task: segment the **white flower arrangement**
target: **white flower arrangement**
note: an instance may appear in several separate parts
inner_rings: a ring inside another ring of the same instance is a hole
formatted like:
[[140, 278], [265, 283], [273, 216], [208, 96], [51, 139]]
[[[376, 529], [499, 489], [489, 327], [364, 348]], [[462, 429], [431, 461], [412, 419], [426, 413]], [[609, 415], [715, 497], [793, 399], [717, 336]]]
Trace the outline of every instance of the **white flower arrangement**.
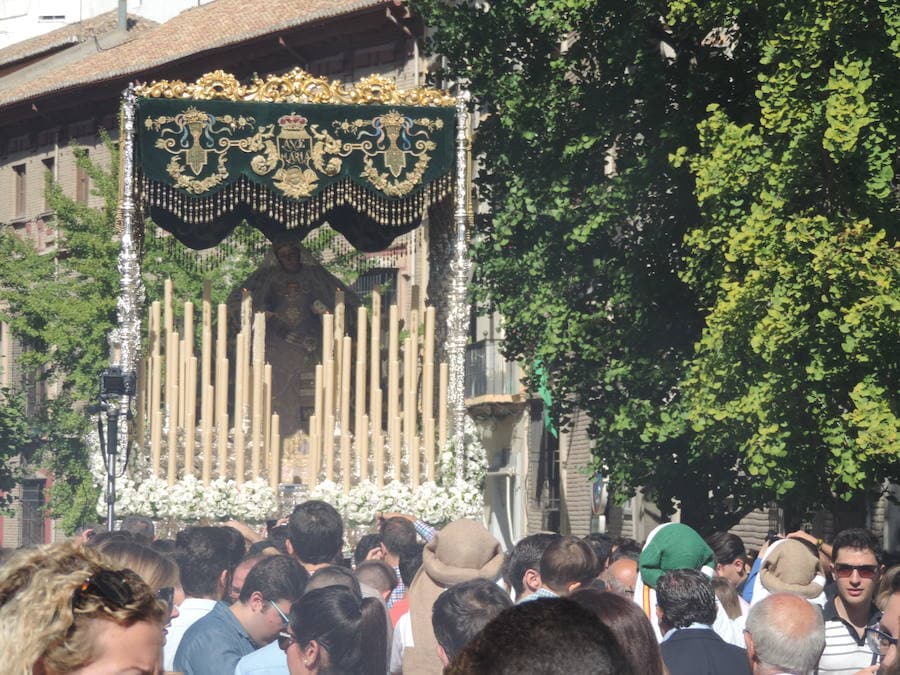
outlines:
[[[171, 485], [164, 479], [150, 474], [149, 469], [136, 460], [126, 475], [116, 478], [116, 513], [121, 516], [132, 515], [142, 515], [157, 520], [171, 520], [182, 522], [237, 520], [253, 524], [263, 522], [277, 513], [278, 505], [277, 494], [264, 479], [257, 478], [238, 485], [235, 480], [220, 478], [214, 479], [207, 485], [193, 475], [185, 476]], [[106, 471], [98, 444], [93, 443], [90, 465], [96, 484], [102, 488], [106, 480]], [[98, 515], [106, 515], [105, 494], [101, 494], [97, 507]]]
[[[342, 516], [349, 531], [370, 526], [378, 512], [397, 512], [412, 515], [433, 525], [439, 526], [459, 518], [481, 519], [483, 512], [483, 483], [486, 472], [486, 453], [472, 424], [464, 436], [462, 452], [451, 441], [440, 454], [438, 480], [424, 482], [414, 489], [404, 482], [393, 480], [380, 488], [370, 481], [360, 481], [345, 495], [341, 485], [331, 481], [321, 481], [311, 491], [308, 497], [331, 503]], [[461, 466], [463, 476], [460, 480], [456, 474]]]
[[[410, 485], [395, 478], [381, 488], [371, 481], [360, 481], [345, 495], [341, 485], [331, 481], [321, 481], [309, 492], [309, 498], [323, 500], [333, 505], [344, 518], [348, 530], [369, 527], [379, 512], [397, 512], [409, 514], [437, 526], [459, 518], [481, 518], [483, 511], [483, 484], [487, 467], [485, 450], [471, 421], [467, 420], [462, 446], [451, 440], [440, 453], [437, 464], [437, 481], [425, 481], [413, 490]], [[279, 506], [277, 494], [264, 479], [258, 478], [238, 485], [234, 480], [218, 478], [206, 485], [193, 475], [188, 475], [171, 485], [163, 478], [151, 475], [145, 461], [135, 457], [128, 474], [117, 479], [116, 512], [120, 515], [142, 515], [158, 520], [170, 519], [181, 522], [235, 520], [251, 523], [260, 523], [275, 515]], [[99, 447], [94, 436], [91, 468], [97, 485], [104, 486], [106, 473]], [[100, 497], [97, 514], [106, 513], [105, 496]]]

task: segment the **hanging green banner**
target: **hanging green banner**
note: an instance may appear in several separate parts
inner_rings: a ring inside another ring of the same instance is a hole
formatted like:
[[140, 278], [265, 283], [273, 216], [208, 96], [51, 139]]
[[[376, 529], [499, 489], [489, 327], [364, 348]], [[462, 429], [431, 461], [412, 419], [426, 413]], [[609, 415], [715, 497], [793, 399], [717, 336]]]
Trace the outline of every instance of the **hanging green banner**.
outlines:
[[309, 199], [342, 181], [386, 199], [403, 199], [418, 193], [438, 179], [449, 176], [454, 159], [454, 108], [375, 105], [338, 105], [178, 99], [138, 99], [138, 140], [139, 164], [146, 180], [175, 189], [187, 197], [208, 197], [242, 180], [264, 188], [274, 196], [296, 200]]

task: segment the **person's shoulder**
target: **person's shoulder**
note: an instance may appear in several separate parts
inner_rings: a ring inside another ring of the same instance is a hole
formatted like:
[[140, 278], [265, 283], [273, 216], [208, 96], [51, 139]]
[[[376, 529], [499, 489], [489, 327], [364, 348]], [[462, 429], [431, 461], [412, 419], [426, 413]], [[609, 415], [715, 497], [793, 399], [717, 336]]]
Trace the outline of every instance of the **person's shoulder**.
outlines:
[[274, 675], [278, 673], [288, 674], [286, 654], [278, 645], [277, 640], [261, 648], [241, 657], [235, 670], [235, 675]]
[[724, 642], [718, 634], [711, 629], [705, 628], [684, 628], [676, 631], [666, 640], [661, 645], [665, 645], [674, 641], [675, 643], [685, 641], [696, 640], [700, 640], [718, 642]]
[[218, 602], [208, 613], [194, 621], [191, 625], [187, 627], [182, 638], [182, 644], [187, 641], [189, 643], [199, 639], [203, 639], [207, 634], [223, 632], [228, 630], [228, 626], [222, 610], [229, 611], [226, 605]]

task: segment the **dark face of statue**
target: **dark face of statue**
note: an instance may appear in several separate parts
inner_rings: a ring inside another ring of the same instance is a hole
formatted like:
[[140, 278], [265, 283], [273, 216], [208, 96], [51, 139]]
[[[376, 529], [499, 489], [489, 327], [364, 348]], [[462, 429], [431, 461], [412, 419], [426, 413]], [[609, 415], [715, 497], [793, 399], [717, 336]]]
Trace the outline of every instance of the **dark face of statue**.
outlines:
[[300, 248], [294, 245], [285, 244], [275, 247], [275, 255], [281, 266], [285, 271], [292, 272], [298, 272], [302, 267], [302, 258]]

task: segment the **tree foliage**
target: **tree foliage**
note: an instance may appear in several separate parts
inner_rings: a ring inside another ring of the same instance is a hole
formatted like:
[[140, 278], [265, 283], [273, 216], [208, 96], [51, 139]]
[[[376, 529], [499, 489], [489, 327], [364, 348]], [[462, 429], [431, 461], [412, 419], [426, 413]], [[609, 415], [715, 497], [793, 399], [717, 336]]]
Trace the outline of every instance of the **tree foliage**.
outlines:
[[758, 9], [754, 2], [543, 0], [468, 3], [414, 2], [435, 29], [431, 50], [446, 57], [445, 77], [464, 78], [483, 108], [474, 147], [480, 162], [479, 189], [492, 214], [480, 222], [473, 253], [479, 269], [478, 297], [505, 315], [506, 355], [529, 363], [542, 362], [551, 376], [556, 413], [564, 418], [578, 407], [591, 415], [596, 458], [621, 497], [642, 486], [665, 512], [680, 504], [683, 518], [703, 528], [727, 526], [766, 500], [781, 497], [803, 509], [874, 486], [896, 470], [896, 329], [897, 290], [896, 225], [896, 98], [883, 75], [897, 68], [897, 15], [889, 3], [777, 2]]
[[[41, 409], [37, 416], [28, 420], [41, 442], [37, 455], [27, 458], [49, 470], [55, 478], [50, 491], [50, 510], [67, 531], [96, 518], [97, 491], [89, 471], [87, 435], [93, 432], [95, 422], [83, 407], [97, 398], [99, 374], [109, 363], [108, 335], [116, 320], [116, 300], [120, 289], [117, 262], [119, 243], [115, 229], [118, 193], [117, 150], [108, 137], [104, 139], [111, 156], [109, 165], [100, 164], [76, 148], [77, 161], [90, 175], [94, 193], [103, 198], [99, 210], [71, 199], [48, 175], [47, 196], [49, 207], [56, 215], [62, 249], [55, 255], [40, 254], [31, 242], [20, 238], [8, 227], [0, 228], [0, 304], [3, 318], [26, 347], [22, 354], [22, 367], [42, 378], [60, 382], [61, 393]], [[204, 275], [212, 280], [213, 302], [224, 301], [234, 285], [247, 276], [255, 266], [253, 248], [242, 244], [250, 238], [241, 236], [221, 264], [207, 272], [172, 255], [165, 238], [146, 237], [142, 268], [148, 301], [161, 298], [164, 278], [171, 277], [180, 298], [200, 300]], [[12, 465], [18, 466], [16, 454], [11, 451]], [[0, 441], [4, 437], [0, 419]], [[176, 314], [183, 308], [176, 304]]]
[[898, 247], [897, 141], [900, 124], [896, 75], [899, 64], [897, 10], [879, 2], [780, 3], [758, 9], [748, 3], [682, 3], [673, 14], [681, 21], [755, 23], [757, 37], [735, 50], [735, 58], [755, 74], [758, 117], [747, 123], [715, 104], [698, 126], [700, 149], [688, 158], [703, 219], [686, 238], [687, 260], [681, 275], [710, 311], [684, 384], [685, 415], [711, 446], [737, 447], [759, 494], [814, 504], [832, 495], [845, 499], [878, 486], [883, 477], [896, 477], [899, 447], [897, 411], [900, 296], [900, 251]]
[[32, 430], [25, 415], [24, 397], [19, 392], [3, 387], [0, 391], [0, 514], [5, 513], [12, 504], [11, 492], [21, 478], [21, 456], [30, 454], [33, 444]]

